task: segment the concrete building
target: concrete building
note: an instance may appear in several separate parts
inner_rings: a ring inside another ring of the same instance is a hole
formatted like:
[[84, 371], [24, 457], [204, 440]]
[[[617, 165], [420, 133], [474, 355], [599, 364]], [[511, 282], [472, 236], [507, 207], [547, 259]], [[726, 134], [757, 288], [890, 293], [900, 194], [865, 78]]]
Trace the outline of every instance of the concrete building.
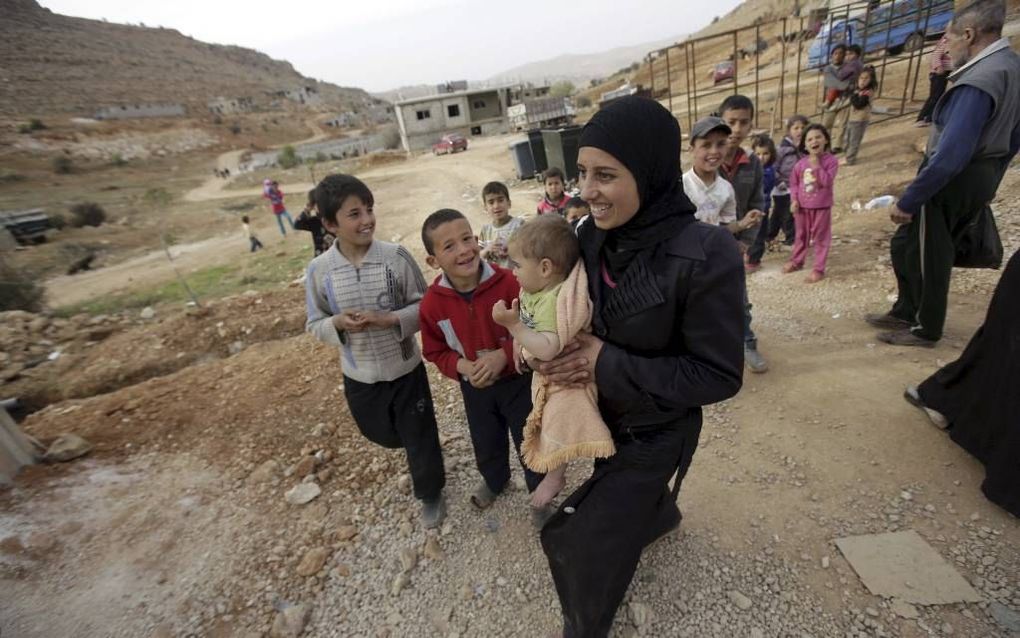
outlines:
[[253, 98], [249, 97], [238, 97], [232, 98], [222, 97], [218, 97], [206, 103], [208, 110], [215, 115], [233, 114], [238, 113], [250, 112], [254, 110], [255, 106]]
[[180, 117], [186, 114], [185, 107], [181, 104], [140, 104], [103, 107], [96, 111], [93, 118], [97, 120], [176, 117]]
[[523, 102], [529, 100], [545, 97], [549, 95], [551, 87], [547, 85], [543, 86], [534, 86], [529, 84], [512, 87], [510, 94], [511, 101], [508, 106], [512, 106]]
[[337, 128], [349, 128], [354, 126], [358, 120], [358, 116], [352, 112], [343, 112], [324, 122], [326, 126]]
[[509, 132], [506, 110], [510, 99], [510, 89], [506, 87], [491, 88], [467, 90], [422, 97], [396, 102], [395, 109], [402, 145], [405, 151], [412, 152], [428, 149], [446, 133], [460, 133], [466, 137]]
[[[326, 159], [337, 160], [358, 157], [384, 148], [384, 139], [376, 134], [358, 137], [340, 138], [300, 145], [295, 147], [295, 155], [303, 161], [314, 161]], [[277, 165], [280, 151], [267, 151], [252, 154], [248, 160], [239, 166], [241, 173]]]
[[322, 103], [322, 99], [315, 87], [309, 86], [298, 87], [269, 92], [269, 95], [279, 98], [283, 98], [305, 105], [318, 105]]

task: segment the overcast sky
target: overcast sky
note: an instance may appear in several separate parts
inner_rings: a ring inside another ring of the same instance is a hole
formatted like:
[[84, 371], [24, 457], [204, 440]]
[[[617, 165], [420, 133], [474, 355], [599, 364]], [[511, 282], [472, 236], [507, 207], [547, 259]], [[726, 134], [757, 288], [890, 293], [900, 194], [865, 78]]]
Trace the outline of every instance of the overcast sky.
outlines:
[[262, 0], [40, 0], [41, 5], [61, 14], [120, 22], [169, 27], [202, 41], [253, 48], [290, 62], [304, 75], [342, 85], [380, 91], [407, 85], [462, 79], [481, 80], [521, 64], [563, 54], [596, 52], [691, 33], [738, 5], [740, 0], [716, 0], [712, 3], [677, 0], [589, 0], [574, 2], [547, 0], [488, 1], [428, 0], [376, 0], [325, 2], [314, 0], [289, 0], [270, 2]]

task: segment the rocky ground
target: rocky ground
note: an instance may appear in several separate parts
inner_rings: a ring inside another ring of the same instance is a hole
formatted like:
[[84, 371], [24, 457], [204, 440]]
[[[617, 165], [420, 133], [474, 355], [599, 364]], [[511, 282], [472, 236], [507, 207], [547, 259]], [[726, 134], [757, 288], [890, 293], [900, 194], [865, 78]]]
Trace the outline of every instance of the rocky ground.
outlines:
[[[449, 517], [441, 530], [427, 534], [420, 525], [401, 454], [368, 444], [349, 418], [335, 353], [301, 334], [301, 290], [284, 286], [278, 291], [219, 300], [203, 315], [157, 309], [155, 316], [108, 319], [111, 335], [89, 338], [89, 321], [18, 320], [59, 348], [66, 342], [70, 366], [59, 370], [60, 359], [23, 370], [1, 389], [61, 388], [23, 427], [43, 443], [72, 430], [95, 444], [92, 454], [69, 465], [30, 467], [0, 499], [0, 626], [5, 636], [282, 636], [298, 625], [307, 636], [526, 636], [550, 634], [558, 628], [558, 605], [520, 484], [485, 513], [474, 512], [466, 498], [478, 481], [458, 390], [431, 372], [448, 478]], [[716, 637], [941, 636], [1006, 637], [1020, 630], [1020, 523], [981, 497], [982, 467], [900, 398], [901, 390], [957, 356], [981, 320], [998, 272], [956, 272], [947, 337], [932, 351], [897, 350], [878, 343], [860, 316], [888, 304], [894, 285], [886, 248], [892, 228], [881, 211], [851, 213], [851, 202], [899, 189], [913, 171], [913, 131], [903, 123], [872, 129], [858, 166], [842, 171], [830, 278], [812, 287], [778, 272], [786, 255], [773, 253], [749, 282], [762, 351], [773, 366], [766, 375], [746, 375], [744, 389], [736, 398], [708, 409], [702, 439], [681, 497], [684, 527], [647, 550], [616, 622], [614, 635]], [[380, 238], [401, 240], [421, 258], [415, 230], [423, 214], [454, 201], [480, 223], [477, 191], [489, 177], [510, 176], [505, 139], [494, 139], [447, 158], [426, 157], [364, 173], [378, 201]], [[841, 535], [915, 529], [983, 595], [983, 603], [923, 607], [871, 596], [834, 544]], [[995, 204], [1008, 254], [1020, 247], [1020, 171], [1012, 169]], [[529, 212], [537, 195], [531, 184], [513, 185], [515, 210]], [[30, 351], [36, 336], [3, 341], [13, 361], [15, 342]], [[569, 470], [572, 484], [583, 480], [587, 468], [579, 462]]]

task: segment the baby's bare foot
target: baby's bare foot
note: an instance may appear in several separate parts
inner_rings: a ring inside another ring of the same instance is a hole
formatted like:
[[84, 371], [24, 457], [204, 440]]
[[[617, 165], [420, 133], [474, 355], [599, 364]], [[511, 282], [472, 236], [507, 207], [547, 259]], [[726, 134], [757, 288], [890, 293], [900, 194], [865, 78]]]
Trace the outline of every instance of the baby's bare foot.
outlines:
[[531, 506], [535, 508], [543, 507], [547, 505], [562, 491], [565, 486], [565, 476], [562, 467], [559, 471], [555, 470], [547, 474], [534, 491], [531, 496]]

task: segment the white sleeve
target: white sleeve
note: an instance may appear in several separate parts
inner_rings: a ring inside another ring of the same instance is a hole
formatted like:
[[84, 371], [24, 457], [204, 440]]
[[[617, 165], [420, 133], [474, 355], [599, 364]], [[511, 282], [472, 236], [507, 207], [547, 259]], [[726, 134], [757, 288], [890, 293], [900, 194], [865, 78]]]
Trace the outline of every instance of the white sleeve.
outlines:
[[726, 198], [721, 207], [720, 214], [720, 223], [725, 224], [733, 223], [737, 220], [735, 194], [733, 187], [728, 182], [724, 181], [726, 185]]

